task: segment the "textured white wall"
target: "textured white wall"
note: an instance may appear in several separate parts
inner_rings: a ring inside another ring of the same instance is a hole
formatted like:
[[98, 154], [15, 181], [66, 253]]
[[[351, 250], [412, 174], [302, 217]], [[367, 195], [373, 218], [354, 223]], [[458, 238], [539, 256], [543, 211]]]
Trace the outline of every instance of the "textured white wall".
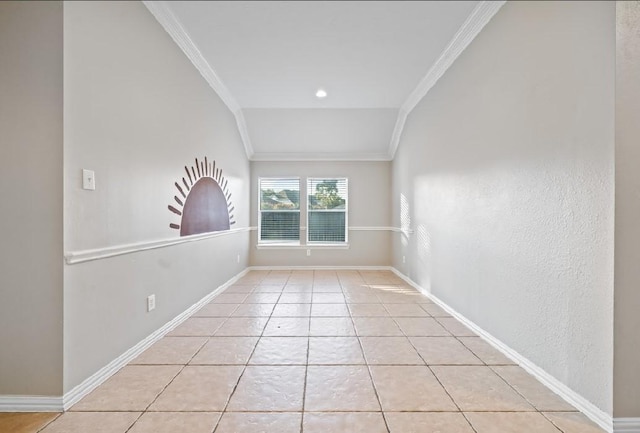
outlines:
[[[306, 178], [311, 177], [347, 177], [349, 183], [348, 226], [365, 227], [389, 227], [391, 214], [388, 201], [390, 194], [391, 175], [389, 162], [316, 162], [251, 162], [251, 226], [258, 227], [258, 178], [263, 177], [300, 177], [301, 184], [301, 226], [306, 226]], [[308, 258], [304, 249], [256, 249], [258, 238], [257, 231], [252, 231], [251, 236], [251, 251], [250, 264], [254, 266], [388, 266], [391, 260], [390, 247], [390, 231], [349, 231], [350, 248], [346, 250], [329, 250], [313, 249]], [[305, 232], [301, 232], [301, 244], [305, 243]]]
[[640, 212], [640, 125], [638, 118], [640, 111], [640, 2], [636, 1], [617, 2], [616, 17], [617, 27], [616, 76], [616, 181], [615, 272], [615, 314], [614, 417], [640, 417], [640, 313], [640, 292], [637, 285], [640, 280], [640, 231], [638, 227]]
[[0, 395], [60, 395], [62, 388], [62, 217], [63, 202], [62, 157], [63, 143], [62, 119], [63, 109], [62, 27], [63, 21], [62, 2], [10, 2], [0, 2], [0, 183], [3, 195], [0, 205], [0, 226], [4, 229], [0, 251]]
[[[69, 2], [64, 4], [64, 103], [65, 253], [178, 237], [177, 231], [169, 228], [170, 222], [179, 222], [167, 208], [176, 193], [174, 182], [185, 176], [184, 167], [206, 156], [224, 170], [235, 209], [235, 227], [247, 227], [249, 220], [249, 167], [233, 116], [143, 4], [138, 2]], [[247, 266], [248, 260], [248, 237], [245, 232], [222, 237], [86, 263], [65, 266], [64, 319], [65, 392], [70, 389]], [[81, 172], [83, 168], [96, 170], [96, 191], [81, 190]], [[146, 313], [146, 296], [156, 293], [157, 309]]]
[[504, 6], [409, 116], [393, 166], [393, 225], [409, 226], [416, 231], [409, 237], [399, 234], [394, 239], [393, 265], [445, 302], [609, 414], [612, 410], [613, 314], [613, 255], [615, 3], [604, 2], [509, 2]]

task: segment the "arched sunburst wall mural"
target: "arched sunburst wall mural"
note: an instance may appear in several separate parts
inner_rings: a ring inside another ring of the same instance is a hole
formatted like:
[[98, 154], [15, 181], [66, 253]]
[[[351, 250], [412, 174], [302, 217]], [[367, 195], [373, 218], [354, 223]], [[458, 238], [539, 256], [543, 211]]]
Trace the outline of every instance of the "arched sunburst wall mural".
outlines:
[[203, 162], [195, 158], [195, 165], [190, 167], [185, 166], [186, 176], [174, 183], [177, 192], [174, 198], [175, 203], [168, 206], [169, 211], [181, 218], [179, 223], [170, 223], [169, 228], [179, 230], [180, 236], [185, 236], [203, 233], [228, 230], [235, 224], [233, 212], [234, 208], [231, 202], [231, 194], [228, 190], [228, 182], [224, 177], [221, 169], [217, 168], [215, 161], [209, 162], [206, 156]]

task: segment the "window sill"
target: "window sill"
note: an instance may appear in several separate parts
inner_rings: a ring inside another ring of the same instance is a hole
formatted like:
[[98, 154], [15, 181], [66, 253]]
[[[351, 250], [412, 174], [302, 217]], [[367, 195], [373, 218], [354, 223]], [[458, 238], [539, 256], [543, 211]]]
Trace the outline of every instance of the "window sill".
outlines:
[[309, 244], [305, 245], [295, 244], [287, 244], [285, 243], [281, 244], [276, 243], [272, 244], [257, 244], [255, 249], [279, 249], [302, 250], [313, 249], [336, 250], [342, 250], [349, 249], [350, 247], [349, 243], [332, 244]]

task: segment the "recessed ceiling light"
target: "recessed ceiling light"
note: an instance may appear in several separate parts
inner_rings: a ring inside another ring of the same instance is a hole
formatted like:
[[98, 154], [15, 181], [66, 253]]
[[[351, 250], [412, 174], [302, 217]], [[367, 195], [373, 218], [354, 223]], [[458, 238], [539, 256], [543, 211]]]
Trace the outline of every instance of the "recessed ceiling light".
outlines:
[[318, 89], [315, 95], [316, 95], [316, 97], [321, 99], [326, 97], [327, 96], [327, 92], [323, 89], [322, 88]]

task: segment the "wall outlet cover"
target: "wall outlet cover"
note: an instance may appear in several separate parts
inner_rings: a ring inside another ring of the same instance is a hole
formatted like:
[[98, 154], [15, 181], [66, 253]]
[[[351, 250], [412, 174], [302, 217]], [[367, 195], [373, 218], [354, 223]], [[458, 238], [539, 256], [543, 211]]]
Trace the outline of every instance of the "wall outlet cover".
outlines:
[[147, 297], [147, 311], [149, 312], [155, 309], [156, 305], [156, 303], [155, 294], [153, 294]]

